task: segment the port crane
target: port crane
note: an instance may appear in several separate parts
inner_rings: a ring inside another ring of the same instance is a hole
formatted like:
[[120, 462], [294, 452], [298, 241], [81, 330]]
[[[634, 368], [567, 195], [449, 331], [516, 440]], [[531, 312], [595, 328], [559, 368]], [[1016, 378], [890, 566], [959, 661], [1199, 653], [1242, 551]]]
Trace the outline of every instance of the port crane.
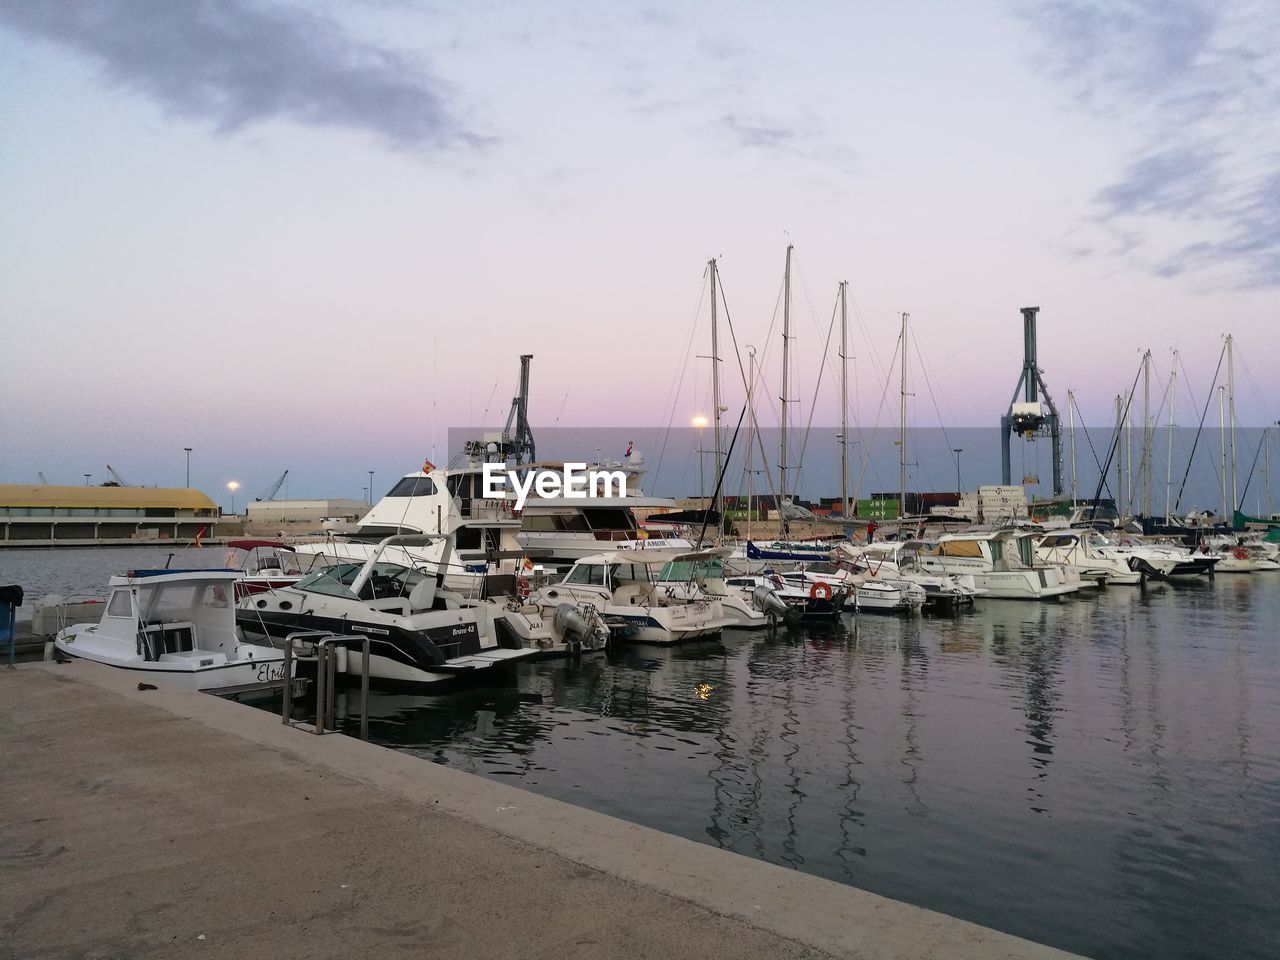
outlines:
[[[1011, 461], [1010, 438], [1013, 432], [1028, 440], [1048, 435], [1051, 441], [1052, 453], [1052, 488], [1054, 498], [1063, 494], [1062, 467], [1062, 442], [1060, 416], [1052, 400], [1037, 361], [1037, 337], [1036, 324], [1039, 307], [1025, 307], [1021, 309], [1024, 326], [1024, 359], [1022, 371], [1008, 409], [1001, 419], [1002, 483], [1011, 485]], [[1032, 478], [1023, 477], [1023, 482], [1030, 482]], [[1020, 390], [1023, 394], [1022, 402], [1018, 400]]]
[[282, 473], [268, 489], [263, 495], [255, 498], [256, 502], [272, 501], [281, 489], [287, 477], [289, 471], [286, 468]]
[[112, 480], [104, 485], [124, 487], [133, 486], [128, 482], [109, 464], [105, 467]]

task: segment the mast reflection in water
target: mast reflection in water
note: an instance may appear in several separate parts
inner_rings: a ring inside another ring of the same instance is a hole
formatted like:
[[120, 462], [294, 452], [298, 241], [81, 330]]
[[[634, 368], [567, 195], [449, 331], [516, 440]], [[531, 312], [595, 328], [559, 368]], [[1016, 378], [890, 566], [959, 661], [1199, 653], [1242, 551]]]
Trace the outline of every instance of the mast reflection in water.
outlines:
[[431, 697], [374, 694], [370, 729], [374, 740], [417, 755], [659, 829], [850, 884], [1095, 957], [1270, 957], [1280, 938], [1280, 649], [1280, 578], [1256, 574], [1197, 588], [1113, 588], [1097, 596], [1046, 603], [988, 602], [953, 619], [848, 618], [844, 624], [770, 636], [728, 634], [720, 641], [669, 649], [625, 647], [596, 658], [522, 665], [512, 684]]

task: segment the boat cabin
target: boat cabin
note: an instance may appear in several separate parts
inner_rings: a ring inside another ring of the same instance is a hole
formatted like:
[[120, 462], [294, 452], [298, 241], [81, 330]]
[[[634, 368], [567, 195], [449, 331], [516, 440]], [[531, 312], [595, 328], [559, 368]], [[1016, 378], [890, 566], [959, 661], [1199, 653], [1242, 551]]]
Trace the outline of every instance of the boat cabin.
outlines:
[[200, 571], [186, 572], [140, 570], [112, 579], [105, 611], [96, 631], [100, 637], [135, 643], [138, 656], [147, 661], [194, 659], [206, 654], [234, 655], [238, 641], [235, 626], [235, 582], [239, 574], [231, 571]]

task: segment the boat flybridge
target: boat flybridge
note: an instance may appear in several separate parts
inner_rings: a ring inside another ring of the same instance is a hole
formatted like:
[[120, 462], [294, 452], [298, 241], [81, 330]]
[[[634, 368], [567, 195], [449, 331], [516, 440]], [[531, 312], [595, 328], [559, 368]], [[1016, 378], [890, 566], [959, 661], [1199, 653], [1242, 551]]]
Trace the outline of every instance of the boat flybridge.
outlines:
[[56, 635], [52, 645], [61, 654], [127, 670], [147, 680], [199, 690], [271, 682], [283, 679], [283, 652], [268, 646], [244, 642], [237, 630], [235, 596], [241, 571], [222, 570], [137, 570], [109, 579], [109, 595], [99, 622], [70, 625]]
[[984, 531], [970, 529], [963, 532], [945, 534], [929, 545], [921, 547], [917, 554], [917, 565], [922, 571], [972, 576], [974, 585], [985, 591], [984, 596], [996, 599], [1026, 599], [1039, 600], [1074, 593], [1080, 588], [1080, 581], [1068, 582], [1066, 570], [1037, 560], [1033, 540], [1035, 533], [1014, 528], [1003, 528]]
[[[603, 621], [587, 609], [572, 606], [530, 610], [526, 606], [462, 596], [446, 588], [444, 571], [449, 568], [449, 538], [399, 536], [383, 538], [363, 563], [344, 561], [302, 578], [296, 584], [243, 598], [236, 616], [246, 634], [282, 640], [300, 629], [370, 636], [370, 677], [385, 684], [430, 685], [475, 675], [492, 668], [552, 652], [555, 641], [570, 647], [576, 638], [578, 648], [599, 649], [608, 635]], [[438, 566], [431, 572], [400, 562], [406, 551], [426, 548], [432, 539], [445, 539]], [[359, 673], [361, 664], [347, 661], [357, 656], [339, 653], [338, 672]]]
[[505, 497], [487, 498], [483, 496], [483, 460], [468, 456], [459, 466], [440, 468], [430, 464], [402, 477], [357, 524], [351, 533], [295, 547], [298, 554], [322, 554], [331, 559], [361, 563], [385, 549], [380, 546], [387, 536], [420, 535], [427, 538], [420, 547], [397, 542], [386, 557], [408, 567], [425, 565], [433, 571], [443, 569], [446, 586], [465, 591], [476, 589], [487, 573], [515, 574], [516, 562], [523, 553], [516, 539], [521, 522], [514, 509], [514, 500]]
[[705, 598], [689, 600], [667, 595], [653, 575], [669, 563], [706, 560], [714, 552], [655, 549], [631, 549], [599, 553], [578, 559], [560, 582], [540, 588], [533, 596], [542, 601], [568, 600], [580, 603], [590, 603], [598, 609], [616, 636], [641, 642], [665, 644], [716, 636], [725, 628], [734, 625], [734, 619], [726, 615], [719, 599]]
[[[616, 471], [623, 476], [622, 496], [578, 498], [530, 496], [521, 514], [518, 542], [528, 557], [540, 563], [568, 565], [579, 559], [607, 550], [621, 549], [642, 538], [635, 511], [658, 512], [653, 519], [658, 523], [664, 513], [675, 511], [678, 506], [675, 499], [647, 496], [639, 485], [645, 471], [645, 460], [639, 449], [632, 446], [625, 460], [592, 464], [590, 469], [601, 471]], [[533, 468], [563, 468], [561, 463], [533, 464]]]

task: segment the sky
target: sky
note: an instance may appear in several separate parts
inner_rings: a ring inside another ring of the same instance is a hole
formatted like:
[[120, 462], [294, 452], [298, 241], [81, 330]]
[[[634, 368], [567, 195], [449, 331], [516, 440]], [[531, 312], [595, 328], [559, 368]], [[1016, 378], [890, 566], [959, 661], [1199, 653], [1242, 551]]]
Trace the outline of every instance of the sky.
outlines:
[[907, 404], [915, 428], [997, 427], [1021, 371], [1021, 306], [1040, 306], [1039, 365], [1064, 417], [1070, 388], [1082, 423], [1105, 429], [1149, 348], [1158, 397], [1179, 349], [1178, 423], [1198, 422], [1226, 334], [1233, 335], [1238, 421], [1256, 427], [1280, 419], [1275, 328], [1280, 254], [1280, 8], [1266, 2], [1149, 0], [972, 3], [566, 3], [218, 0], [0, 0], [0, 481], [99, 482], [108, 462], [134, 484], [182, 485], [190, 445], [192, 483], [225, 501], [228, 480], [260, 493], [287, 467], [289, 496], [354, 496], [446, 451], [449, 428], [504, 420], [522, 353], [534, 354], [530, 416], [534, 427], [682, 427], [711, 407], [706, 261], [717, 257], [732, 333], [719, 309], [725, 416], [742, 409], [747, 343], [758, 348], [757, 417], [776, 424], [781, 390], [781, 291], [785, 249], [793, 244], [791, 416], [830, 427], [839, 421], [839, 392], [829, 337], [838, 281], [848, 281], [853, 420], [865, 429], [895, 422], [899, 387], [892, 367], [902, 312], [910, 314]]

